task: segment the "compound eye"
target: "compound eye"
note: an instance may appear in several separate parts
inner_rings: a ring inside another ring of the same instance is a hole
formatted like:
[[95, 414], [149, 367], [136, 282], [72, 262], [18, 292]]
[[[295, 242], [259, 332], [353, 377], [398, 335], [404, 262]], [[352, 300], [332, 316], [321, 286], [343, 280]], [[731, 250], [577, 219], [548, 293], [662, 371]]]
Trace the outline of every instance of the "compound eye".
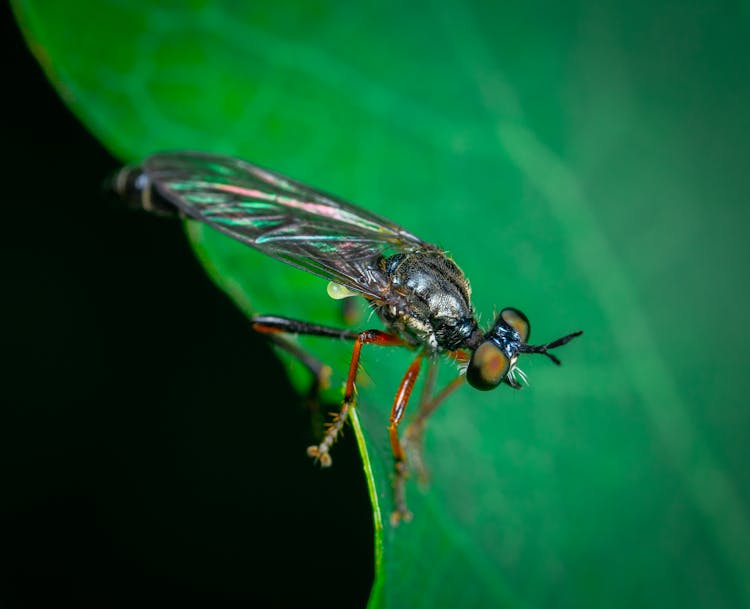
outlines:
[[486, 341], [479, 345], [472, 355], [466, 371], [466, 377], [469, 383], [476, 389], [485, 391], [497, 387], [503, 380], [508, 372], [510, 366], [510, 362], [504, 353], [497, 345], [490, 341]]
[[522, 342], [526, 343], [528, 341], [530, 334], [530, 323], [528, 319], [520, 310], [513, 308], [506, 308], [501, 311], [500, 316], [504, 322], [510, 326], [519, 333]]

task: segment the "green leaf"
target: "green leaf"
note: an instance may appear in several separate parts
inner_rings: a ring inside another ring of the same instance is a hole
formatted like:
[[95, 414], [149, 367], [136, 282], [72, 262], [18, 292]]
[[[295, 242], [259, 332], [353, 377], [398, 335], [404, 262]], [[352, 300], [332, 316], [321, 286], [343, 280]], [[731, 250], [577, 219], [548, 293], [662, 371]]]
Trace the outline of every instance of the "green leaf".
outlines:
[[[410, 480], [408, 501], [416, 519], [395, 529], [388, 524], [391, 462], [386, 431], [391, 400], [410, 357], [396, 349], [366, 348], [356, 428], [373, 498], [378, 558], [371, 607], [498, 606], [607, 607], [735, 607], [750, 604], [750, 478], [747, 467], [749, 327], [745, 320], [748, 207], [745, 159], [750, 86], [739, 57], [748, 54], [747, 16], [715, 12], [697, 3], [638, 7], [631, 3], [546, 5], [445, 2], [414, 4], [83, 1], [70, 3], [18, 0], [13, 4], [30, 45], [66, 102], [109, 149], [130, 162], [158, 150], [188, 148], [235, 154], [356, 202], [447, 248], [472, 281], [476, 306], [488, 324], [494, 307], [517, 306], [531, 318], [534, 339], [542, 341], [582, 327], [587, 334], [560, 352], [565, 367], [557, 369], [542, 358], [524, 358], [530, 388], [480, 393], [464, 386], [431, 418], [424, 447], [432, 482], [425, 489]], [[286, 267], [196, 225], [190, 229], [194, 245], [213, 278], [245, 309], [341, 325], [340, 310], [326, 295], [325, 282]], [[303, 344], [336, 370], [331, 394], [338, 395], [351, 346], [311, 339]], [[456, 371], [444, 365], [440, 378], [446, 383]], [[306, 380], [293, 370], [295, 384]]]

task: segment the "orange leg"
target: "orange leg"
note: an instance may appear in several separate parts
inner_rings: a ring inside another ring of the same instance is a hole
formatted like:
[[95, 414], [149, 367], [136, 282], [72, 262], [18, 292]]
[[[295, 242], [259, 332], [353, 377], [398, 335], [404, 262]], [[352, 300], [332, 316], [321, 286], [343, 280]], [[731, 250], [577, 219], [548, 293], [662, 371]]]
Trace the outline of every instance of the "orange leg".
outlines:
[[431, 415], [444, 400], [463, 384], [465, 376], [461, 374], [448, 383], [439, 393], [433, 394], [437, 373], [438, 363], [433, 360], [430, 365], [420, 401], [419, 408], [403, 435], [403, 442], [409, 457], [409, 461], [413, 469], [417, 472], [420, 483], [425, 484], [429, 481], [429, 472], [425, 464], [424, 455], [424, 433], [427, 420]]
[[[335, 414], [333, 419], [327, 426], [326, 432], [320, 444], [308, 447], [307, 453], [320, 462], [321, 466], [326, 467], [331, 466], [330, 448], [335, 442], [344, 425], [353, 406], [356, 389], [355, 383], [358, 370], [362, 346], [366, 344], [372, 344], [384, 346], [411, 346], [398, 336], [374, 329], [360, 332], [330, 327], [279, 316], [256, 316], [251, 319], [254, 330], [267, 335], [272, 339], [278, 334], [299, 334], [355, 341], [345, 388], [344, 399], [339, 412]], [[313, 372], [317, 379], [317, 383], [327, 382], [328, 366], [323, 367], [303, 351], [287, 341], [274, 340], [274, 342], [294, 355]], [[313, 389], [317, 391], [318, 385], [314, 385]]]
[[308, 447], [307, 451], [308, 455], [318, 460], [323, 467], [331, 466], [330, 448], [334, 444], [348, 417], [350, 410], [354, 406], [355, 382], [359, 364], [362, 346], [366, 344], [372, 344], [384, 346], [404, 346], [408, 344], [397, 336], [378, 330], [366, 330], [358, 334], [355, 341], [344, 393], [344, 399], [340, 410], [329, 424], [322, 440], [318, 445]]
[[412, 424], [418, 425], [423, 427], [427, 419], [447, 397], [462, 385], [465, 380], [465, 375], [462, 374], [455, 378], [443, 388], [440, 392], [430, 399], [424, 400]]
[[394, 510], [391, 516], [391, 523], [394, 527], [402, 520], [407, 521], [411, 520], [412, 515], [407, 508], [405, 494], [405, 485], [408, 474], [405, 452], [398, 435], [398, 427], [403, 417], [411, 394], [421, 369], [423, 353], [419, 353], [407, 370], [400, 384], [392, 406], [389, 429], [390, 442], [394, 460], [394, 479], [393, 483], [394, 503]]
[[[430, 382], [425, 384], [425, 388], [420, 401], [420, 408], [412, 424], [415, 424], [423, 427], [426, 420], [446, 398], [462, 385], [465, 379], [465, 374], [460, 374], [455, 378], [438, 393], [433, 398], [432, 393], [436, 379], [437, 363], [433, 361], [430, 372]], [[470, 357], [463, 349], [446, 353], [449, 357], [460, 363], [466, 363]]]

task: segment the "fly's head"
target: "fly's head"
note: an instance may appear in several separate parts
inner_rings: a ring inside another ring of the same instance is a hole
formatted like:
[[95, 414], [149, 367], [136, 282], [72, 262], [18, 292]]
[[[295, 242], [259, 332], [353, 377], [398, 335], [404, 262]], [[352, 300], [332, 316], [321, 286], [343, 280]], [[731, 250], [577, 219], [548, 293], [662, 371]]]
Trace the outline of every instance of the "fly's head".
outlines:
[[479, 341], [472, 353], [466, 371], [466, 378], [473, 387], [480, 390], [491, 390], [503, 382], [518, 390], [522, 386], [518, 379], [525, 381], [525, 374], [516, 366], [519, 353], [541, 353], [558, 365], [562, 362], [548, 351], [565, 344], [577, 336], [581, 335], [582, 331], [575, 332], [543, 345], [531, 345], [527, 342], [530, 335], [530, 324], [528, 319], [520, 310], [513, 308], [505, 308], [498, 315], [493, 326]]

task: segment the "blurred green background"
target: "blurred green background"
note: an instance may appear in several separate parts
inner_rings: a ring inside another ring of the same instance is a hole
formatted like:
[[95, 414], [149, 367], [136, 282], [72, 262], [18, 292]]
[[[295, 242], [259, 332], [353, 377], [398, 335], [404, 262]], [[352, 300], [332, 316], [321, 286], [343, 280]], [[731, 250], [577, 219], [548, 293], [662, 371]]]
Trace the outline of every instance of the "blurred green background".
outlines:
[[[530, 315], [535, 340], [583, 327], [586, 337], [561, 353], [564, 369], [529, 360], [530, 389], [477, 395], [466, 389], [436, 415], [427, 446], [434, 481], [428, 492], [412, 491], [416, 521], [407, 528], [386, 532], [375, 606], [737, 607], [750, 605], [750, 480], [746, 468], [748, 325], [745, 320], [747, 241], [748, 17], [747, 6], [713, 3], [452, 3], [438, 1], [421, 5], [290, 3], [280, 6], [231, 3], [17, 2], [35, 53], [72, 109], [111, 151], [127, 161], [162, 148], [191, 147], [239, 154], [377, 210], [450, 250], [472, 281], [477, 309], [488, 319], [494, 306], [516, 305]], [[12, 603], [51, 582], [81, 606], [132, 601], [138, 592], [117, 593], [131, 577], [157, 598], [227, 605], [271, 595], [277, 605], [329, 606], [339, 579], [341, 606], [363, 606], [372, 576], [371, 519], [351, 437], [336, 451], [334, 472], [322, 474], [306, 464], [307, 419], [271, 354], [197, 269], [176, 226], [106, 208], [97, 190], [103, 176], [118, 164], [65, 115], [15, 37], [19, 84], [4, 119], [15, 138], [5, 170], [12, 186], [12, 292], [17, 306], [10, 329], [17, 367], [4, 461], [12, 472], [7, 515]], [[328, 321], [337, 315], [314, 278], [301, 278], [207, 236], [201, 247], [240, 306]], [[387, 488], [379, 430], [405, 358], [372, 354], [366, 370], [375, 381], [361, 411], [386, 512]], [[59, 569], [80, 538], [88, 541], [69, 571]], [[345, 361], [347, 349], [321, 346], [327, 360]], [[99, 584], [92, 598], [89, 579], [74, 574], [94, 568]], [[36, 110], [30, 100], [41, 95], [54, 110]]]

